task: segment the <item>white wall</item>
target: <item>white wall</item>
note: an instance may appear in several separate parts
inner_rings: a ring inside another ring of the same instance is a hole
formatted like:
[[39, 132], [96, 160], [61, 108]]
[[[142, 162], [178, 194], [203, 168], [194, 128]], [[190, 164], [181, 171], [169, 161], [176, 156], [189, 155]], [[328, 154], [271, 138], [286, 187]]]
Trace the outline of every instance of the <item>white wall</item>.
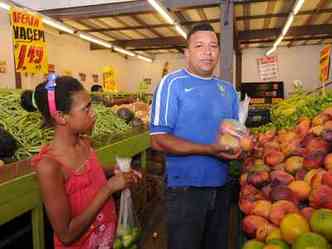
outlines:
[[15, 80], [14, 59], [12, 43], [11, 36], [9, 35], [11, 32], [11, 28], [9, 24], [10, 21], [9, 16], [6, 11], [0, 8], [0, 61], [5, 61], [6, 63], [6, 73], [0, 73], [0, 88], [15, 88]]
[[[286, 96], [293, 91], [292, 83], [296, 80], [302, 80], [305, 90], [311, 90], [320, 86], [319, 75], [320, 51], [323, 46], [299, 46], [289, 48], [283, 47], [279, 47], [274, 54], [278, 56], [279, 66], [279, 80], [284, 81], [285, 87], [285, 92]], [[263, 56], [266, 51], [265, 49], [245, 49], [242, 54], [242, 82], [260, 82], [257, 66], [256, 59]]]

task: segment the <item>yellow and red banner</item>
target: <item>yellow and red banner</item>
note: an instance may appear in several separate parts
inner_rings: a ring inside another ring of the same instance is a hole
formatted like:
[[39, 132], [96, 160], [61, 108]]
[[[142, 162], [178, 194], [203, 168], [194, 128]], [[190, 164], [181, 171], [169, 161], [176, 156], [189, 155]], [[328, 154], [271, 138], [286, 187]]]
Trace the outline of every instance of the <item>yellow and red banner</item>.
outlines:
[[48, 70], [47, 50], [46, 43], [45, 33], [43, 24], [42, 17], [33, 14], [25, 10], [18, 8], [12, 8], [10, 13], [11, 19], [11, 23], [13, 31], [13, 42], [15, 52], [15, 56], [16, 72], [24, 72], [38, 74], [47, 74]]
[[331, 45], [327, 45], [321, 50], [320, 55], [320, 80], [321, 82], [325, 82], [329, 80], [329, 73], [330, 63]]

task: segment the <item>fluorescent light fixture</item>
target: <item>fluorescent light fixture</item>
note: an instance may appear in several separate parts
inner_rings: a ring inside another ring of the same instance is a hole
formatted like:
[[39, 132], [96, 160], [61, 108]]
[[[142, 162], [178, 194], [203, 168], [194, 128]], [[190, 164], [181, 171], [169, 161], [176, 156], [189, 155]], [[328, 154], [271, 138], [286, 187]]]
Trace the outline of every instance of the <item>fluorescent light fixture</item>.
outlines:
[[173, 25], [175, 22], [173, 18], [169, 15], [168, 10], [163, 7], [161, 3], [157, 0], [148, 0], [148, 1], [152, 6], [168, 23]]
[[71, 28], [63, 24], [62, 23], [43, 16], [43, 23], [45, 23], [47, 25], [62, 31], [72, 34], [74, 34], [74, 30]]
[[152, 63], [152, 59], [141, 55], [137, 55], [137, 59], [138, 58], [147, 62], [148, 62]]
[[284, 37], [283, 35], [280, 35], [276, 41], [275, 42], [273, 46], [276, 47], [279, 45]]
[[268, 56], [273, 53], [276, 49], [276, 47], [274, 46], [266, 52], [266, 56]]
[[121, 47], [113, 46], [113, 49], [117, 52], [130, 56], [135, 56], [135, 53], [132, 52], [122, 48]]
[[297, 0], [297, 2], [295, 3], [293, 11], [294, 15], [296, 15], [302, 7], [304, 3], [305, 0]]
[[4, 9], [8, 11], [10, 10], [11, 6], [3, 2], [0, 2], [0, 8]]
[[79, 33], [79, 37], [88, 41], [102, 46], [108, 48], [112, 48], [112, 45], [109, 43], [100, 39], [93, 37], [92, 36], [81, 33]]
[[180, 25], [176, 24], [175, 23], [175, 28], [178, 33], [186, 39], [187, 37], [187, 33], [186, 32]]
[[286, 23], [282, 30], [282, 36], [285, 36], [289, 29], [294, 19], [294, 15], [292, 14], [290, 14]]
[[286, 34], [291, 26], [291, 25], [294, 20], [295, 15], [297, 14], [303, 5], [305, 0], [297, 0], [294, 5], [292, 10], [289, 15], [286, 23], [282, 30], [282, 31], [278, 38], [273, 45], [273, 47], [269, 50], [266, 53], [267, 56], [275, 51], [278, 45], [279, 45]]

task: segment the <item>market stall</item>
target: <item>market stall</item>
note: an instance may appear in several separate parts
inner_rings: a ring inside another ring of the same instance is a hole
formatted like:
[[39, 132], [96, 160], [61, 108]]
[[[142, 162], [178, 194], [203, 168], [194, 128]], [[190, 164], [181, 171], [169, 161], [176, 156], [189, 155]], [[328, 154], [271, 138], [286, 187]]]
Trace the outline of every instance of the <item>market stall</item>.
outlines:
[[269, 248], [268, 246], [276, 245], [280, 248], [308, 248], [313, 245], [317, 248], [328, 248], [330, 239], [328, 231], [331, 224], [330, 187], [329, 177], [330, 173], [331, 141], [330, 136], [331, 130], [330, 126], [332, 101], [332, 92], [320, 89], [309, 93], [299, 88], [292, 96], [272, 107], [271, 113], [272, 117], [272, 123], [253, 129], [255, 133], [255, 145], [252, 152], [244, 158], [240, 179], [241, 188], [240, 192], [239, 207], [243, 215], [240, 228], [244, 232], [240, 238], [243, 242], [248, 239], [242, 248]]

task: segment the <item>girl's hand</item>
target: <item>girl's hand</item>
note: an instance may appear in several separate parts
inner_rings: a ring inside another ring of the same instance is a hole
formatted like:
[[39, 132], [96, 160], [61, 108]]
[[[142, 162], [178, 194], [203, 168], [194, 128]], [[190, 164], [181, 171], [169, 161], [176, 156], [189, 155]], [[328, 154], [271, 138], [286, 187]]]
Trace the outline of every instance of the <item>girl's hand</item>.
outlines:
[[110, 188], [111, 188], [113, 192], [116, 192], [124, 189], [129, 187], [134, 184], [138, 183], [139, 179], [143, 177], [142, 176], [139, 172], [132, 170], [129, 172], [116, 172], [114, 176], [109, 179], [107, 183]]

